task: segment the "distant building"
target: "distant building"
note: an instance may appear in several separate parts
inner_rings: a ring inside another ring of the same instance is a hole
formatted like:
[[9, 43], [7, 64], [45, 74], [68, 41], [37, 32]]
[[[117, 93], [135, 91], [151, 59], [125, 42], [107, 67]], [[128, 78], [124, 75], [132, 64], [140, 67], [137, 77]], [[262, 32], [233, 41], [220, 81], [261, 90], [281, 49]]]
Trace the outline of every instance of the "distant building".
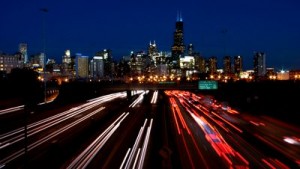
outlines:
[[247, 81], [252, 81], [253, 80], [253, 76], [254, 72], [253, 70], [248, 70], [240, 72], [240, 77], [238, 77]]
[[255, 52], [254, 55], [254, 73], [256, 77], [264, 77], [266, 74], [266, 54], [262, 52]]
[[10, 73], [13, 68], [22, 68], [23, 63], [20, 62], [21, 58], [22, 57], [20, 53], [14, 54], [16, 55], [8, 55], [6, 54], [0, 53], [0, 71], [7, 72], [5, 73]]
[[71, 76], [72, 72], [72, 63], [71, 54], [70, 50], [66, 50], [64, 55], [62, 57], [62, 71], [63, 75], [67, 76]]
[[223, 68], [224, 74], [230, 74], [231, 72], [231, 57], [229, 56], [225, 56], [223, 59]]
[[217, 57], [213, 56], [209, 58], [208, 63], [208, 73], [211, 74], [215, 74], [217, 71]]
[[292, 80], [300, 80], [300, 70], [290, 70], [289, 73], [289, 79]]
[[64, 56], [62, 58], [62, 63], [65, 64], [70, 64], [71, 62], [71, 54], [70, 50], [66, 50]]
[[173, 66], [176, 68], [179, 67], [179, 59], [182, 55], [182, 58], [185, 50], [184, 39], [183, 24], [183, 20], [180, 12], [177, 16], [176, 27], [174, 34], [172, 50], [172, 60], [174, 64]]
[[30, 63], [33, 68], [38, 68], [38, 67], [43, 69], [45, 68], [45, 64], [44, 60], [45, 56], [44, 53], [39, 53], [37, 54], [31, 55], [30, 58]]
[[157, 55], [158, 51], [157, 46], [154, 40], [153, 44], [150, 40], [150, 42], [148, 48], [148, 55], [151, 56]]
[[193, 56], [194, 54], [194, 48], [193, 44], [189, 44], [187, 48], [188, 57], [189, 56]]
[[184, 77], [191, 77], [193, 72], [195, 68], [195, 60], [194, 56], [184, 56], [186, 57], [181, 57], [180, 60], [181, 76]]
[[153, 65], [150, 69], [150, 76], [156, 74], [154, 75], [162, 76], [170, 74], [168, 72], [168, 66], [166, 60], [167, 58], [167, 54], [161, 52], [156, 58], [155, 56], [154, 67]]
[[195, 68], [195, 58], [192, 56], [186, 56], [181, 58], [180, 59], [180, 68], [183, 69], [187, 69], [191, 70]]
[[239, 76], [243, 69], [242, 58], [242, 56], [235, 56], [234, 59], [234, 73]]
[[277, 80], [289, 80], [290, 78], [290, 76], [289, 71], [280, 70], [282, 71], [278, 72], [277, 73]]
[[104, 77], [104, 64], [103, 57], [99, 56], [94, 56], [92, 60], [90, 62], [90, 74], [93, 79], [100, 79]]
[[76, 55], [76, 77], [79, 78], [88, 78], [88, 56], [82, 56], [82, 54], [78, 53]]
[[27, 44], [25, 43], [20, 43], [19, 46], [19, 51], [21, 54], [21, 60], [22, 60], [24, 64], [26, 64], [30, 61], [28, 59]]
[[205, 58], [204, 58], [201, 56], [196, 56], [195, 59], [195, 69], [200, 73], [206, 73], [206, 63]]
[[109, 78], [110, 76], [110, 79], [113, 75], [114, 74], [113, 63], [112, 50], [108, 49], [104, 49], [100, 51], [99, 51], [94, 55], [100, 57], [104, 58], [103, 59], [104, 69], [104, 77]]
[[167, 75], [168, 74], [167, 65], [165, 64], [158, 64], [155, 70], [155, 75], [162, 76]]
[[265, 76], [270, 80], [276, 80], [277, 79], [277, 75], [274, 68], [266, 68], [266, 72]]
[[132, 51], [131, 54], [130, 63], [129, 61], [130, 71], [130, 75], [134, 77], [135, 76], [137, 76], [142, 75], [143, 71], [143, 65], [144, 67], [143, 59], [143, 55], [147, 55], [141, 52], [135, 53]]
[[155, 66], [156, 66], [157, 62], [158, 60], [159, 62], [159, 57], [163, 56], [162, 55], [162, 54], [158, 52], [158, 49], [156, 44], [154, 40], [154, 43], [153, 43], [150, 41], [148, 48], [148, 54], [149, 58], [152, 62], [152, 65]]

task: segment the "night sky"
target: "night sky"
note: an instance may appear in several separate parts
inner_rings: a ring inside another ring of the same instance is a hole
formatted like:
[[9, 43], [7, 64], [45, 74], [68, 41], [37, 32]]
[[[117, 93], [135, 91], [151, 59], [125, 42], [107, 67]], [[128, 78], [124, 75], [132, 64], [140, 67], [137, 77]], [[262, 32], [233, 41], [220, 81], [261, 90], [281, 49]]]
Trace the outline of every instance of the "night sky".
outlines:
[[[28, 44], [28, 51], [29, 55], [43, 51], [43, 29], [45, 34], [45, 44], [47, 58], [55, 58], [59, 64], [65, 50], [70, 48], [71, 54], [80, 53], [91, 57], [98, 51], [104, 49], [112, 49], [114, 59], [119, 60], [122, 56], [127, 55], [132, 51], [147, 50], [149, 42], [155, 40], [160, 51], [171, 51], [177, 11], [181, 11], [184, 23], [184, 41], [186, 45], [192, 43], [197, 51], [204, 57], [217, 56], [221, 65], [223, 55], [242, 55], [244, 59], [244, 69], [252, 68], [253, 51], [261, 51], [266, 53], [267, 59], [267, 67], [291, 69], [300, 69], [300, 0], [253, 0], [249, 1], [227, 0], [186, 0], [182, 1], [176, 0], [100, 0], [96, 1], [70, 0], [0, 0], [0, 51], [11, 54], [17, 52], [19, 43], [24, 42]], [[48, 8], [48, 13], [42, 12], [40, 8]], [[45, 29], [42, 27], [45, 20]]]

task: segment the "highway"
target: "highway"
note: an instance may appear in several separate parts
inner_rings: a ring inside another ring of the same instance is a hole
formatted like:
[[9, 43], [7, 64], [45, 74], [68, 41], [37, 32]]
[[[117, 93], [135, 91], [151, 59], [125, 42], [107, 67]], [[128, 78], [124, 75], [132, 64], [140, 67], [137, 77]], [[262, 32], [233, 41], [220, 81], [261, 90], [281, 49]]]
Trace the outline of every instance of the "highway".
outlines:
[[0, 168], [116, 168], [221, 168], [297, 168], [300, 164], [300, 135], [298, 128], [267, 116], [257, 117], [235, 110], [228, 106], [224, 106], [212, 98], [193, 92], [177, 90], [140, 90], [131, 92], [132, 97], [128, 99], [127, 92], [120, 92], [108, 94], [79, 103], [69, 104], [61, 107], [57, 106], [41, 109], [28, 115], [28, 119], [24, 122], [23, 117], [24, 107], [20, 106], [0, 111], [1, 128], [0, 139]]

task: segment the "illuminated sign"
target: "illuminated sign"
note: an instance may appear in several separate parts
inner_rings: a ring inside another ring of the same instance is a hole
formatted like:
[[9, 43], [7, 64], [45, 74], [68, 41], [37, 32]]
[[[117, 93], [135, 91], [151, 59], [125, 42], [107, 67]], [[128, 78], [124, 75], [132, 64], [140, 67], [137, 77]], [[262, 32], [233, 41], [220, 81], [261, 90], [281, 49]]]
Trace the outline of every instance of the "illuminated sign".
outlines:
[[159, 82], [159, 84], [168, 84], [166, 85], [171, 84], [175, 84], [175, 82], [169, 81], [165, 81], [163, 82]]
[[214, 90], [218, 89], [218, 85], [217, 81], [207, 80], [200, 80], [198, 83], [198, 89], [203, 90]]

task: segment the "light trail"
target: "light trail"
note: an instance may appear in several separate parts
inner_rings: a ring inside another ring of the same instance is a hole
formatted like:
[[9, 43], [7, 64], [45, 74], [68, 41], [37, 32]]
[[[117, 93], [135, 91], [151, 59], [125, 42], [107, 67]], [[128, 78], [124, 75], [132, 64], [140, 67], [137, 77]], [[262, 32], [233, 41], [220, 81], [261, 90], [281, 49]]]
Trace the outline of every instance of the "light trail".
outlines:
[[[251, 165], [261, 168], [289, 168], [280, 161], [276, 159], [272, 159], [267, 157], [262, 153], [258, 151], [247, 142], [238, 135], [231, 132], [229, 129], [233, 129], [239, 133], [244, 133], [241, 129], [234, 124], [236, 120], [226, 119], [227, 112], [223, 111], [219, 114], [213, 111], [210, 111], [204, 107], [204, 103], [196, 98], [196, 96], [191, 97], [190, 92], [184, 93], [180, 91], [175, 92], [168, 92], [169, 97], [171, 95], [178, 98], [180, 101], [181, 105], [183, 105], [188, 113], [190, 113], [197, 123], [201, 125], [205, 125], [205, 123], [194, 117], [200, 117], [199, 113], [196, 109], [203, 113], [204, 117], [210, 119], [214, 124], [230, 134], [231, 135], [227, 135], [228, 141], [231, 140], [231, 142], [240, 152], [233, 149], [228, 143], [225, 142], [221, 144], [213, 140], [222, 140], [221, 135], [216, 129], [215, 133], [210, 127], [203, 128], [203, 130], [206, 130], [206, 138], [210, 143], [219, 156], [223, 159], [228, 166], [239, 166], [241, 165], [247, 168], [249, 167], [249, 162], [239, 153], [241, 152], [246, 157], [251, 161]], [[252, 135], [256, 137], [284, 154], [279, 147], [279, 146], [274, 143], [266, 136], [260, 136], [259, 132]], [[298, 143], [288, 137], [283, 137], [286, 142], [296, 145]], [[250, 123], [254, 124], [257, 126], [266, 126], [265, 123], [260, 122], [256, 123], [250, 120]], [[282, 138], [279, 138], [277, 142], [282, 141]], [[276, 140], [276, 138], [273, 134], [273, 140]], [[290, 158], [297, 163], [297, 160]], [[230, 155], [233, 153], [235, 155]], [[224, 127], [228, 126], [228, 128]], [[290, 157], [288, 155], [285, 156]]]
[[156, 104], [157, 102], [158, 95], [158, 91], [156, 90], [154, 93], [152, 98], [151, 101], [152, 104]]
[[[120, 98], [126, 97], [126, 92], [121, 92], [99, 97], [88, 101], [87, 103], [55, 115], [36, 122], [32, 123], [28, 125], [28, 138], [47, 129], [65, 121], [91, 109], [104, 103], [115, 99]], [[75, 121], [67, 125], [37, 141], [27, 146], [29, 151], [33, 149], [58, 135], [83, 121], [99, 112], [105, 108], [102, 107], [88, 114], [86, 114]], [[10, 146], [19, 142], [25, 138], [24, 133], [24, 128], [18, 128], [18, 129], [8, 132], [4, 134], [0, 135], [0, 151]], [[22, 149], [15, 152], [10, 152], [12, 153], [0, 160], [0, 164], [5, 164], [23, 155], [24, 151], [22, 147]]]
[[204, 118], [205, 117], [199, 117], [193, 114], [191, 114], [194, 119], [203, 131], [205, 134], [205, 136], [208, 141], [211, 145], [215, 151], [228, 166], [229, 167], [238, 167], [249, 168], [249, 162], [238, 152], [231, 147], [223, 138], [217, 130], [218, 129], [213, 128]]
[[20, 105], [20, 106], [13, 107], [1, 110], [0, 111], [0, 115], [2, 115], [13, 112], [17, 111], [22, 110], [24, 109], [24, 105]]
[[138, 167], [140, 169], [144, 168], [143, 167], [146, 154], [149, 143], [150, 135], [152, 127], [153, 119], [151, 119], [150, 122], [149, 126], [148, 126], [146, 135], [144, 143], [142, 149], [142, 151]]
[[133, 108], [134, 107], [143, 100], [145, 94], [146, 94], [150, 91], [145, 91], [143, 92], [139, 95], [139, 96], [133, 103], [128, 106], [131, 107]]
[[[47, 129], [67, 120], [76, 116], [90, 109], [106, 102], [111, 101], [117, 98], [123, 98], [126, 93], [122, 92], [118, 92], [120, 93], [111, 94], [103, 96], [90, 100], [86, 103], [77, 107], [71, 109], [55, 115], [44, 119], [33, 123], [28, 125], [28, 137], [32, 136]], [[24, 139], [24, 127], [20, 127], [22, 128], [19, 128], [1, 135], [0, 136], [0, 150], [7, 147], [2, 145], [12, 145]]]
[[[172, 106], [172, 113], [175, 121], [176, 127], [178, 131], [178, 135], [180, 135], [180, 137], [183, 143], [185, 149], [184, 149], [187, 155], [188, 159], [188, 163], [189, 163], [191, 168], [196, 168], [195, 165], [195, 163], [191, 154], [191, 148], [188, 147], [189, 144], [187, 142], [187, 138], [185, 137], [183, 132], [182, 132], [181, 133], [181, 128], [179, 127], [179, 121], [181, 125], [183, 129], [182, 131], [184, 131], [184, 128], [188, 134], [188, 135], [192, 141], [193, 145], [192, 143], [193, 148], [192, 149], [196, 150], [196, 152], [198, 155], [197, 159], [199, 156], [203, 162], [204, 168], [209, 168], [205, 158], [204, 159], [204, 155], [201, 152], [195, 139], [187, 124], [188, 124], [178, 106], [179, 106], [173, 97], [169, 97], [171, 98], [169, 100]], [[178, 121], [176, 115], [176, 114], [178, 115], [180, 120]], [[180, 102], [181, 106], [183, 102]], [[176, 98], [176, 95], [175, 96]]]
[[[63, 127], [42, 138], [35, 142], [29, 145], [28, 146], [28, 151], [30, 151], [44, 143], [54, 138], [60, 134], [61, 134], [71, 128], [77, 125], [85, 120], [86, 120], [94, 115], [104, 109], [104, 107], [102, 107], [90, 113]], [[4, 165], [10, 162], [23, 155], [24, 155], [25, 152], [24, 152], [23, 148], [17, 151], [5, 158], [0, 160], [0, 164], [3, 165]]]
[[144, 131], [145, 126], [148, 119], [145, 119], [144, 124], [140, 129], [140, 130], [134, 144], [131, 152], [127, 161], [126, 166], [125, 164], [125, 169], [131, 168], [130, 167], [131, 164], [132, 166], [132, 161], [134, 157], [135, 154], [136, 156], [136, 152], [138, 148], [140, 140], [141, 140], [142, 135]]
[[104, 145], [107, 141], [114, 133], [119, 127], [122, 121], [127, 117], [129, 113], [128, 112], [122, 114], [103, 132], [82, 152], [71, 162], [67, 168], [69, 169], [76, 168], [86, 168], [88, 165], [93, 159]]
[[213, 114], [227, 124], [237, 131], [241, 133], [243, 133], [243, 131], [228, 121], [220, 116], [214, 112], [212, 110], [212, 114]]
[[268, 159], [262, 159], [262, 163], [263, 161], [266, 165], [272, 169], [279, 169], [277, 168], [284, 169], [288, 169], [290, 168], [278, 160], [276, 159], [266, 158]]
[[[148, 119], [145, 119], [143, 126], [140, 129], [138, 135], [132, 148], [132, 149], [129, 148], [121, 164], [120, 169], [124, 169], [135, 168], [142, 169], [144, 164], [145, 157], [147, 152], [147, 148], [149, 143], [149, 140], [153, 122], [153, 119], [150, 120], [149, 124], [146, 122], [148, 122]], [[147, 124], [148, 124], [148, 125], [147, 129], [145, 129]]]
[[123, 167], [123, 166], [127, 160], [128, 157], [131, 150], [131, 149], [130, 147], [126, 153], [125, 157], [124, 157], [120, 167], [120, 169], [124, 168]]

